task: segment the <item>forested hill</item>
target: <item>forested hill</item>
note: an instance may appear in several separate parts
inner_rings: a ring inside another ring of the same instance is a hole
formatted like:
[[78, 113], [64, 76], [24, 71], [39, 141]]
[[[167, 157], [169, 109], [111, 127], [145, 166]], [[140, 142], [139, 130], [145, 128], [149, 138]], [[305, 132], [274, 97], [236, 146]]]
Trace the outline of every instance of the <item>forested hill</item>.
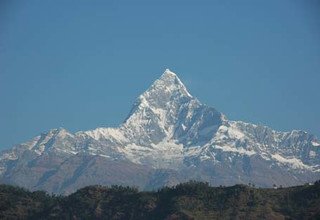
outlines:
[[211, 187], [207, 183], [195, 182], [183, 183], [171, 188], [163, 188], [155, 192], [140, 192], [134, 188], [118, 186], [107, 187], [97, 186], [91, 186], [83, 188], [68, 196], [59, 196], [49, 195], [44, 192], [40, 191], [31, 192], [21, 188], [7, 185], [0, 185], [0, 219], [123, 219], [127, 220], [134, 219], [244, 219], [320, 219], [320, 182], [318, 181], [314, 184], [287, 188], [269, 189], [259, 189], [251, 186], [237, 185], [230, 187]]

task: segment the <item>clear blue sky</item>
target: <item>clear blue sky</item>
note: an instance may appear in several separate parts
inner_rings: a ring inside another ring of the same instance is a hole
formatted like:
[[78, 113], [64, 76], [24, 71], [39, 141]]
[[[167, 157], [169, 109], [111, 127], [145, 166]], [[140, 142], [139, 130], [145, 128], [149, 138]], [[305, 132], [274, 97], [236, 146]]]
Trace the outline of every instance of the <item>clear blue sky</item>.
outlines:
[[192, 94], [204, 103], [214, 107], [226, 114], [228, 118], [267, 125], [275, 129], [283, 131], [297, 129], [306, 130], [320, 137], [320, 1], [273, 0], [263, 1], [215, 1], [163, 0], [159, 1], [145, 0], [113, 0], [104, 1], [86, 0], [30, 0], [26, 1], [0, 0], [0, 148], [7, 148], [27, 140], [51, 128], [63, 127], [73, 132], [95, 128], [99, 126], [115, 126], [122, 122], [127, 115], [135, 98], [168, 68], [177, 73]]

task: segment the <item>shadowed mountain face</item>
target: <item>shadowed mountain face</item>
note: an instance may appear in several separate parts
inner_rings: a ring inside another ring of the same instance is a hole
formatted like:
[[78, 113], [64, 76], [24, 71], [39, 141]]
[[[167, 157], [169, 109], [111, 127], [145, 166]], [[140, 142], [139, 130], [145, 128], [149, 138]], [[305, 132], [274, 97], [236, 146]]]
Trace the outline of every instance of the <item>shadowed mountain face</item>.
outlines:
[[56, 193], [70, 193], [81, 187], [94, 184], [109, 185], [114, 184], [138, 186], [144, 189], [153, 189], [166, 185], [172, 185], [192, 179], [196, 180], [207, 181], [214, 185], [229, 185], [252, 182], [258, 186], [267, 187], [274, 184], [287, 186], [310, 182], [320, 178], [320, 143], [315, 136], [302, 131], [278, 132], [264, 126], [260, 126], [239, 121], [230, 121], [224, 115], [213, 108], [205, 105], [191, 95], [178, 77], [171, 70], [166, 70], [159, 79], [154, 82], [147, 91], [138, 97], [125, 121], [118, 128], [98, 128], [94, 130], [77, 132], [73, 134], [62, 128], [51, 130], [36, 137], [28, 142], [15, 146], [11, 149], [3, 151], [0, 155], [0, 182], [19, 185], [33, 190], [41, 189]]

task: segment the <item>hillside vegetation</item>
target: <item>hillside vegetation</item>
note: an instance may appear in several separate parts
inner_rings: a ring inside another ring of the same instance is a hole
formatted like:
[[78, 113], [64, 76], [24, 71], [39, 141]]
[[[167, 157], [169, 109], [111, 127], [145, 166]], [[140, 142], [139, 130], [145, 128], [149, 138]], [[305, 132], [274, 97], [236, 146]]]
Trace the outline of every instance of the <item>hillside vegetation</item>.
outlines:
[[105, 186], [90, 186], [83, 188], [68, 196], [61, 196], [49, 195], [42, 191], [31, 192], [22, 188], [6, 185], [0, 185], [0, 219], [124, 219], [128, 220], [133, 219], [137, 219], [141, 220], [146, 219], [320, 219], [320, 182], [318, 181], [313, 185], [306, 185], [287, 188], [269, 189], [260, 189], [244, 185], [237, 185], [229, 187], [212, 187], [206, 183], [190, 181], [192, 182], [180, 184], [174, 187], [166, 187], [154, 192], [140, 192], [135, 188], [119, 186], [103, 187]]

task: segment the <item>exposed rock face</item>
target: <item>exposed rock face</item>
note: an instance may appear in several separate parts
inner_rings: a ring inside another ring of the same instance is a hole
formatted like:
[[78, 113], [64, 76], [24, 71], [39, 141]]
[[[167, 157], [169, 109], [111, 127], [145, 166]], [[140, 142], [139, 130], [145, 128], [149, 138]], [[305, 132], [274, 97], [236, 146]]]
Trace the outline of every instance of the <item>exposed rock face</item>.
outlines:
[[56, 193], [70, 193], [83, 186], [95, 184], [109, 185], [113, 184], [132, 185], [148, 189], [152, 189], [166, 185], [172, 185], [192, 179], [210, 182], [214, 185], [230, 185], [250, 182], [263, 187], [271, 186], [275, 184], [287, 186], [300, 184], [315, 180], [320, 178], [320, 142], [312, 135], [302, 131], [278, 132], [264, 126], [260, 126], [239, 121], [230, 121], [221, 113], [216, 110], [201, 103], [189, 93], [178, 77], [171, 70], [166, 70], [161, 77], [152, 84], [148, 90], [138, 97], [126, 120], [117, 128], [99, 128], [89, 131], [83, 131], [73, 134], [62, 128], [51, 130], [36, 137], [30, 141], [1, 152], [0, 157], [0, 181], [4, 183], [16, 184], [33, 190], [42, 189]]

